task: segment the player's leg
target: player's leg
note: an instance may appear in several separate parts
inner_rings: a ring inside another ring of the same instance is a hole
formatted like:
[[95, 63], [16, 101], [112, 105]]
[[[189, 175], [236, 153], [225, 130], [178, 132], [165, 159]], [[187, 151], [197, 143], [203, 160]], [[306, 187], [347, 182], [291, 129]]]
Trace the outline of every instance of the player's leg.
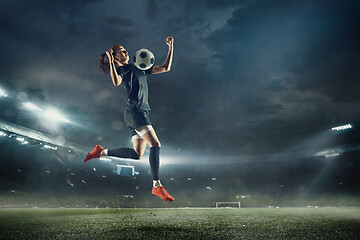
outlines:
[[135, 130], [139, 136], [143, 139], [148, 143], [150, 147], [150, 151], [149, 160], [151, 170], [153, 177], [154, 183], [154, 187], [158, 187], [161, 186], [160, 180], [159, 177], [159, 163], [160, 165], [159, 157], [161, 144], [152, 126], [150, 125], [147, 125], [136, 128]]
[[139, 160], [140, 158], [137, 152], [132, 148], [122, 147], [124, 148], [110, 149], [105, 149], [101, 146], [100, 145], [96, 145], [93, 150], [89, 153], [83, 161], [84, 162], [94, 158], [99, 158], [103, 156], [112, 156], [120, 158], [128, 158], [136, 160]]
[[[122, 158], [128, 158], [136, 160], [140, 159], [143, 153], [142, 151], [137, 152], [135, 148], [128, 148], [126, 147], [114, 149], [105, 149], [101, 146], [100, 145], [96, 145], [93, 150], [89, 153], [83, 161], [84, 162], [94, 158], [99, 158], [103, 156], [112, 156]], [[139, 137], [134, 129], [129, 128], [132, 135], [132, 139], [135, 139], [140, 138]], [[140, 149], [145, 148], [146, 146], [146, 141], [145, 143], [145, 147], [143, 145], [144, 143], [141, 144]], [[138, 153], [142, 153], [140, 157]]]
[[146, 125], [148, 126], [144, 126], [137, 128], [136, 127], [136, 131], [150, 146], [150, 150], [149, 161], [151, 170], [153, 177], [153, 188], [152, 193], [157, 196], [166, 201], [172, 201], [175, 199], [170, 195], [169, 195], [165, 189], [161, 184], [159, 176], [159, 172], [160, 158], [159, 159], [161, 145], [159, 140], [154, 129], [153, 129], [151, 125]]
[[[124, 114], [124, 118], [126, 125], [129, 129], [132, 137], [134, 146], [133, 148], [125, 148], [109, 149], [105, 149], [99, 145], [98, 145], [88, 154], [84, 160], [85, 162], [93, 158], [98, 158], [102, 156], [112, 156], [121, 158], [140, 159], [144, 152], [145, 151], [146, 143], [136, 140], [137, 139], [141, 138], [141, 136], [148, 130], [143, 128], [141, 134], [137, 133], [134, 128], [136, 126], [142, 125], [143, 123], [147, 124], [151, 124], [149, 118], [149, 113], [142, 111], [134, 111], [129, 109], [125, 109]], [[134, 139], [135, 139], [135, 143], [134, 144]]]
[[96, 145], [93, 150], [89, 153], [88, 154], [83, 161], [84, 162], [85, 162], [94, 158], [100, 158], [101, 154], [104, 150], [104, 148], [102, 146], [98, 145]]
[[[151, 147], [156, 147], [160, 148], [161, 146], [161, 144], [156, 134], [155, 130], [151, 127], [149, 127], [148, 130], [142, 137], [149, 145]], [[143, 128], [141, 127], [139, 128], [138, 128], [135, 130]]]
[[135, 150], [139, 157], [140, 158], [142, 157], [145, 151], [147, 143], [144, 139], [137, 135], [134, 135], [132, 138], [133, 146], [134, 150]]
[[[139, 156], [137, 151], [133, 148], [121, 147], [123, 148], [111, 149], [107, 149], [109, 150], [105, 153], [105, 149], [103, 152], [108, 155], [106, 156], [112, 156], [122, 158], [128, 158], [132, 159], [139, 160], [141, 156]], [[129, 127], [130, 132], [132, 136], [132, 139], [138, 139], [139, 137], [135, 130]]]

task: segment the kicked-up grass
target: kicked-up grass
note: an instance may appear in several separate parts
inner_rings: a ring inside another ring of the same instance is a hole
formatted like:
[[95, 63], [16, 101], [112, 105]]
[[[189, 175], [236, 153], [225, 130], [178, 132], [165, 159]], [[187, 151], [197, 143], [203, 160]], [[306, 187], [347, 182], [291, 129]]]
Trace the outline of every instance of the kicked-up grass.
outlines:
[[281, 208], [277, 209], [269, 208], [213, 209], [0, 209], [0, 239], [98, 239], [196, 239], [360, 239], [360, 208], [353, 207], [349, 208]]

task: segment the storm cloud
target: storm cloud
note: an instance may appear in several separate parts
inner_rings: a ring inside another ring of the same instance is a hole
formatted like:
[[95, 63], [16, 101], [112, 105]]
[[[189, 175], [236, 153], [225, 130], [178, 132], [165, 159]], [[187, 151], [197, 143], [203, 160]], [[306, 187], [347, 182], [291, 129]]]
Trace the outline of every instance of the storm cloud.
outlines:
[[[358, 123], [360, 119], [360, 97], [358, 93], [360, 72], [360, 35], [358, 29], [360, 18], [357, 12], [360, 4], [356, 1], [219, 1], [111, 1], [1, 1], [0, 6], [1, 45], [0, 86], [15, 92], [26, 92], [30, 95], [40, 96], [39, 101], [59, 107], [88, 128], [64, 127], [69, 140], [90, 146], [95, 143], [113, 146], [129, 145], [129, 132], [124, 125], [122, 113], [126, 102], [126, 94], [122, 86], [117, 88], [113, 86], [109, 76], [103, 75], [97, 67], [97, 57], [115, 43], [122, 44], [132, 56], [139, 48], [149, 48], [156, 56], [156, 65], [162, 65], [167, 55], [166, 37], [171, 35], [175, 38], [173, 66], [170, 72], [149, 77], [151, 118], [164, 147], [197, 151], [204, 154], [213, 153], [234, 154], [282, 151], [303, 140], [317, 130], [326, 129], [345, 122]], [[35, 126], [28, 122], [28, 127]]]

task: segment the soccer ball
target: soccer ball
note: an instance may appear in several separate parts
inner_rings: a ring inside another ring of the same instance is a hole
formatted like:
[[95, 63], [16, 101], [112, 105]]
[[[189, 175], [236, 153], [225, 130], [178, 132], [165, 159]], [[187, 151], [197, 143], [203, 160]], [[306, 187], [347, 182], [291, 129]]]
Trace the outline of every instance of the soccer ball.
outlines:
[[154, 54], [147, 49], [141, 49], [137, 51], [134, 57], [134, 64], [138, 69], [142, 70], [146, 70], [150, 68], [154, 65], [155, 59]]

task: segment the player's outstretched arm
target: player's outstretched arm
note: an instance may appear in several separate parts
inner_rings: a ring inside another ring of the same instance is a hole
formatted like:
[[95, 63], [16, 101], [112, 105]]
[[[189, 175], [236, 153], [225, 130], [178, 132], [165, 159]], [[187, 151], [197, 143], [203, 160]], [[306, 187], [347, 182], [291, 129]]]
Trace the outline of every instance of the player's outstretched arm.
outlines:
[[169, 47], [169, 49], [167, 57], [163, 65], [162, 66], [156, 65], [154, 65], [151, 73], [154, 74], [168, 72], [170, 71], [173, 57], [173, 48], [174, 38], [171, 36], [170, 36], [165, 39], [166, 43]]
[[117, 86], [119, 86], [121, 84], [122, 80], [121, 76], [118, 75], [115, 67], [114, 58], [113, 53], [112, 55], [113, 50], [111, 49], [109, 49], [106, 53], [107, 57], [108, 56], [110, 67], [110, 75], [114, 85]]

